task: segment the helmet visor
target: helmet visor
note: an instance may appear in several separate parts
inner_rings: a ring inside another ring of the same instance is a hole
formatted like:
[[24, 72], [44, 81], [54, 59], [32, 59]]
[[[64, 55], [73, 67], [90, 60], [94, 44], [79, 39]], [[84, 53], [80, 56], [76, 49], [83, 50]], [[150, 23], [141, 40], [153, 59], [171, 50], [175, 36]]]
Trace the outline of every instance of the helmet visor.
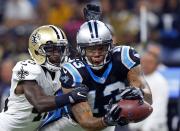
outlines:
[[84, 58], [86, 59], [87, 63], [91, 64], [90, 65], [95, 67], [104, 65], [105, 64], [105, 60], [107, 55], [109, 51], [109, 45], [107, 44], [103, 45], [101, 45], [89, 46], [85, 48], [84, 49], [85, 54]]
[[45, 44], [41, 46], [40, 49], [42, 53], [41, 54], [46, 56], [47, 57], [47, 61], [51, 64], [57, 66], [59, 66], [62, 58], [66, 55], [65, 50], [66, 50], [66, 46], [62, 44]]
[[41, 49], [45, 55], [50, 56], [48, 55], [58, 54], [62, 55], [64, 52], [66, 47], [63, 45], [63, 46], [59, 44], [45, 44], [47, 45], [43, 45], [42, 44]]
[[107, 53], [108, 51], [109, 46], [107, 45], [98, 45], [94, 46], [90, 46], [85, 48], [86, 52], [86, 56], [88, 54], [92, 54], [92, 55], [96, 53], [97, 51], [101, 54], [103, 55]]

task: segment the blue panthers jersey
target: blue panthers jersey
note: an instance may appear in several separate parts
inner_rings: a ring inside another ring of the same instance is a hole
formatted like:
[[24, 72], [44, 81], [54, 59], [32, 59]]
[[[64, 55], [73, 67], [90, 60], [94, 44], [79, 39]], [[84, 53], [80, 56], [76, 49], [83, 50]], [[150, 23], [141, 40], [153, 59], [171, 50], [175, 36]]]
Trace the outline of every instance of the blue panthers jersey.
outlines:
[[113, 103], [117, 103], [121, 98], [120, 94], [123, 89], [128, 85], [127, 76], [129, 70], [134, 67], [140, 64], [140, 60], [139, 55], [134, 49], [128, 46], [117, 46], [112, 49], [111, 54], [111, 61], [102, 68], [104, 69], [98, 70], [94, 70], [84, 63], [82, 60], [76, 59], [64, 64], [62, 69], [61, 70], [61, 76], [60, 80], [64, 88], [72, 88], [79, 84], [85, 84], [88, 88], [89, 86], [88, 100], [93, 112], [94, 117], [100, 117], [106, 114], [107, 110], [107, 105], [112, 98], [113, 102]]

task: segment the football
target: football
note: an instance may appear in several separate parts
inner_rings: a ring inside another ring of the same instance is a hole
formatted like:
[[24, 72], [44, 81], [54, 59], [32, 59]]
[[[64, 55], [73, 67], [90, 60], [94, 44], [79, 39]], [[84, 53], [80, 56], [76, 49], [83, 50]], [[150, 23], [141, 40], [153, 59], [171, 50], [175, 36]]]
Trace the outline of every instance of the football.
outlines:
[[118, 106], [122, 109], [120, 113], [120, 115], [123, 119], [124, 118], [130, 122], [134, 123], [144, 120], [146, 118], [152, 113], [153, 109], [151, 105], [146, 102], [142, 100], [127, 100], [123, 99], [118, 102]]

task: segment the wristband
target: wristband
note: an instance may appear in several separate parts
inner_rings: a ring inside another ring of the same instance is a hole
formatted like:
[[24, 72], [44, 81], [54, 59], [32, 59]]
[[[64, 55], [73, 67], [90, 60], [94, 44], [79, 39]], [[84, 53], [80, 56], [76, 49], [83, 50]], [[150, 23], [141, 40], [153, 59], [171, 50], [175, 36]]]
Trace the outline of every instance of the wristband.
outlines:
[[55, 102], [57, 107], [62, 107], [68, 104], [70, 104], [70, 98], [69, 100], [70, 94], [71, 93], [66, 93], [68, 94], [64, 94], [60, 96], [56, 96], [55, 98]]
[[104, 127], [108, 127], [108, 125], [105, 121], [103, 116], [101, 119], [101, 122]]

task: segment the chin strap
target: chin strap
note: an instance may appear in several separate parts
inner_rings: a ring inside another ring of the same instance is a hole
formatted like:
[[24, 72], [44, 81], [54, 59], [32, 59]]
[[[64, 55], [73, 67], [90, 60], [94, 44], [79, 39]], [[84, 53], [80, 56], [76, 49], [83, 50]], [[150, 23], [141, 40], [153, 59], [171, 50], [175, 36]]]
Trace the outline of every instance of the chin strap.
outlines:
[[94, 65], [90, 62], [86, 56], [84, 58], [87, 63], [91, 68], [95, 70], [99, 70], [103, 68], [104, 64], [104, 62], [102, 62], [98, 65]]
[[41, 66], [43, 66], [49, 70], [50, 71], [55, 72], [61, 69], [59, 68], [61, 67], [58, 67], [47, 62], [43, 65]]

